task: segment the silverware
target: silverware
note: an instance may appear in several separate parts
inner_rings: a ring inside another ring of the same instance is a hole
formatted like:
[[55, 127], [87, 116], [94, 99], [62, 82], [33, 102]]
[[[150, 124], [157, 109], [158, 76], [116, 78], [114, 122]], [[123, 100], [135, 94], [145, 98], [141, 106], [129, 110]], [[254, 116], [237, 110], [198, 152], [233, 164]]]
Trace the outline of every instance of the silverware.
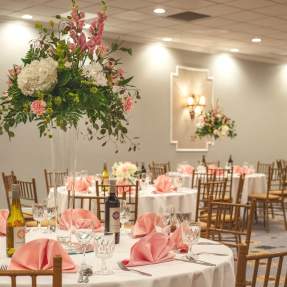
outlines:
[[6, 264], [1, 264], [0, 267], [0, 271], [6, 271], [8, 269], [8, 265]]
[[228, 254], [221, 253], [207, 252], [198, 252], [200, 253], [195, 253], [195, 255], [210, 254], [210, 255], [223, 256], [228, 256]]
[[175, 258], [175, 260], [184, 262], [197, 264], [207, 266], [211, 266], [213, 267], [217, 265], [204, 261], [195, 259], [194, 259], [190, 257], [191, 258], [182, 259], [184, 258]]
[[118, 262], [118, 266], [119, 266], [121, 270], [126, 271], [130, 271], [138, 273], [142, 275], [151, 277], [152, 275], [152, 274], [144, 272], [139, 270], [126, 267], [122, 262]]
[[211, 246], [215, 245], [218, 246], [219, 245], [223, 245], [219, 243], [207, 242], [200, 242], [196, 244], [199, 245], [213, 245]]

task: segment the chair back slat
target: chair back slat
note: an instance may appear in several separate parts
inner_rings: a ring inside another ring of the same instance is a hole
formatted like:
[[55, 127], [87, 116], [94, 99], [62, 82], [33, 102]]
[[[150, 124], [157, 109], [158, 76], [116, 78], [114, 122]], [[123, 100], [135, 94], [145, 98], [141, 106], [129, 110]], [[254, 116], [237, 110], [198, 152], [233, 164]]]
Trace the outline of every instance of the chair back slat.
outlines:
[[[10, 277], [11, 283], [11, 287], [17, 287], [17, 277], [30, 277], [32, 282], [32, 287], [37, 287], [37, 278], [40, 277], [48, 277], [46, 276], [52, 277], [52, 283], [51, 287], [62, 287], [62, 258], [59, 256], [55, 256], [53, 259], [53, 269], [51, 270], [10, 270], [0, 271], [0, 277]], [[20, 279], [23, 280], [23, 278]]]
[[45, 181], [47, 194], [49, 194], [50, 189], [56, 186], [58, 187], [60, 186], [64, 186], [65, 182], [65, 177], [69, 176], [68, 175], [68, 169], [67, 169], [64, 171], [57, 171], [53, 172], [51, 171], [47, 171], [47, 169], [44, 169], [44, 171]]
[[272, 168], [274, 167], [274, 163], [263, 163], [259, 161], [257, 163], [257, 170], [256, 168], [257, 173], [261, 173], [266, 175], [267, 177], [268, 175], [270, 166]]
[[34, 178], [30, 181], [26, 181], [18, 180], [15, 182], [19, 185], [20, 193], [20, 197], [21, 205], [25, 207], [31, 207], [33, 203], [37, 203], [38, 201], [38, 199], [36, 187], [36, 182]]
[[244, 174], [240, 175], [237, 191], [236, 194], [235, 204], [236, 203], [240, 204], [242, 200], [243, 191], [245, 179], [245, 174]]
[[8, 208], [10, 209], [12, 193], [12, 184], [15, 184], [17, 180], [17, 179], [13, 171], [11, 171], [11, 174], [4, 174], [6, 173], [2, 172], [2, 178], [5, 192], [7, 204]]
[[164, 163], [155, 163], [154, 161], [150, 164], [149, 165], [149, 169], [151, 173], [152, 177], [152, 181], [154, 181], [158, 176], [163, 175], [171, 171], [171, 169], [170, 162]]
[[199, 181], [202, 182], [208, 182], [215, 181], [216, 176], [215, 175], [214, 173], [207, 170], [206, 171], [208, 172], [199, 172], [195, 170], [194, 170], [192, 174], [191, 187], [192, 188], [198, 188], [199, 186]]

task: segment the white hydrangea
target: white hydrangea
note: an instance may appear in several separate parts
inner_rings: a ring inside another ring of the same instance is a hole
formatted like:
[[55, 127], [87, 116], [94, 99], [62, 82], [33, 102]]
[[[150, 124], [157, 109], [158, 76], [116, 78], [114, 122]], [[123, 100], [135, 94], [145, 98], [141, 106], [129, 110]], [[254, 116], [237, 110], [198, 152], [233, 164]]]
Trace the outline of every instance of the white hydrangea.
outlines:
[[97, 86], [107, 86], [107, 79], [102, 67], [100, 63], [96, 62], [94, 62], [84, 67], [83, 71], [85, 76], [92, 80]]
[[229, 127], [227, 125], [223, 125], [221, 128], [221, 134], [222, 136], [226, 136], [227, 135], [229, 131]]
[[57, 72], [58, 62], [51, 58], [43, 58], [45, 59], [31, 61], [32, 62], [24, 67], [18, 76], [17, 82], [20, 89], [24, 95], [30, 96], [34, 95], [36, 91], [47, 91], [54, 87], [57, 82]]
[[113, 165], [112, 170], [113, 175], [118, 179], [116, 180], [131, 180], [134, 176], [137, 171], [137, 166], [130, 162], [118, 162]]

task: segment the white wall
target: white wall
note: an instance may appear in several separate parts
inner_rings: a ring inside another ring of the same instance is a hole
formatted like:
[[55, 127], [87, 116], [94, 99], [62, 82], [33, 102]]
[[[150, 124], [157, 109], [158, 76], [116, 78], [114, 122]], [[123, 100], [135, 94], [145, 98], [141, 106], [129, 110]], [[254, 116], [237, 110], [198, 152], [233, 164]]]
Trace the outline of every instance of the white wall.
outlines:
[[[203, 154], [188, 152], [184, 153], [176, 152], [174, 145], [170, 144], [169, 107], [170, 85], [170, 73], [175, 71], [175, 66], [180, 65], [203, 68], [208, 68], [214, 79], [214, 96], [219, 99], [221, 105], [226, 113], [235, 120], [237, 125], [238, 137], [233, 140], [223, 140], [216, 143], [207, 154], [208, 160], [219, 159], [224, 163], [231, 153], [235, 160], [240, 163], [244, 161], [254, 163], [259, 159], [263, 161], [271, 161], [275, 159], [285, 157], [286, 151], [287, 136], [285, 126], [287, 119], [286, 107], [287, 99], [287, 67], [241, 60], [228, 55], [213, 55], [187, 52], [151, 45], [130, 44], [134, 53], [133, 57], [124, 56], [125, 68], [128, 74], [135, 76], [134, 84], [141, 90], [142, 99], [130, 116], [131, 127], [129, 135], [140, 136], [141, 149], [134, 153], [128, 153], [125, 146], [121, 146], [121, 151], [118, 155], [114, 154], [114, 147], [110, 145], [102, 149], [96, 142], [79, 141], [78, 169], [86, 168], [92, 173], [101, 170], [104, 161], [108, 161], [109, 165], [118, 160], [150, 161], [171, 161], [174, 167], [177, 162], [188, 161], [195, 163]], [[45, 194], [43, 183], [43, 168], [51, 166], [49, 140], [39, 138], [37, 129], [32, 125], [18, 126], [16, 133], [16, 137], [10, 142], [6, 136], [0, 137], [0, 171], [8, 172], [13, 169], [19, 178], [36, 178], [39, 192]], [[7, 24], [0, 23], [0, 45], [1, 49], [0, 58], [0, 91], [4, 90], [7, 70], [13, 64], [18, 62], [27, 49], [27, 44], [30, 39], [35, 38], [35, 31], [26, 24], [11, 22]], [[0, 206], [4, 205], [5, 198], [1, 195]]]

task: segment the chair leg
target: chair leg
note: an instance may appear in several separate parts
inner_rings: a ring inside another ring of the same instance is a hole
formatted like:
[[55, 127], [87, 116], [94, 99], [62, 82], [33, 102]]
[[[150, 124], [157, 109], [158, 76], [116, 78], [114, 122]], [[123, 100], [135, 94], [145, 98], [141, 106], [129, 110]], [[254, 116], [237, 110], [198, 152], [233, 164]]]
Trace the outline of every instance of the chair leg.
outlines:
[[263, 206], [263, 224], [265, 229], [266, 227], [266, 207], [265, 202], [261, 203], [263, 204], [262, 208]]
[[287, 230], [287, 221], [285, 208], [284, 204], [285, 205], [284, 201], [283, 199], [281, 203], [282, 205], [282, 209], [284, 221], [285, 226], [285, 230]]
[[257, 207], [257, 201], [255, 201], [255, 214], [254, 215], [256, 224], [258, 224], [258, 215], [257, 210], [258, 212]]
[[273, 205], [274, 204], [270, 203], [271, 212], [272, 216], [272, 219], [276, 218], [275, 217]]

